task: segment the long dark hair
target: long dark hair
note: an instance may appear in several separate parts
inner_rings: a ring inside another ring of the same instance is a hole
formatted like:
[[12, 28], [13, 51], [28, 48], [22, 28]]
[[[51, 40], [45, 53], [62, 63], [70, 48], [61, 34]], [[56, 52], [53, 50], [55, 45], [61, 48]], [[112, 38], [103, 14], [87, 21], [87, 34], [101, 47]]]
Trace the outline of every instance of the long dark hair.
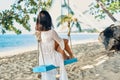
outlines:
[[51, 16], [50, 15], [47, 11], [43, 10], [41, 11], [40, 11], [38, 16], [37, 19], [36, 23], [36, 27], [40, 27], [40, 31], [46, 31], [51, 30], [52, 26], [53, 28]]

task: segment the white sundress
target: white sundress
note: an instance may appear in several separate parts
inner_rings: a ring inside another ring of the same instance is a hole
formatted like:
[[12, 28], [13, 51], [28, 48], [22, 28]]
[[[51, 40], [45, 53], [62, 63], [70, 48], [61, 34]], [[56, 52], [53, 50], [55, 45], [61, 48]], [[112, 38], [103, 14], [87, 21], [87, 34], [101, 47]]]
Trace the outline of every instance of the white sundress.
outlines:
[[[41, 44], [42, 51], [44, 58], [45, 64], [47, 65], [51, 64], [50, 65], [52, 64], [56, 66], [59, 66], [60, 68], [59, 67], [60, 71], [59, 69], [60, 73], [60, 77], [59, 80], [68, 80], [67, 72], [66, 71], [64, 65], [64, 61], [61, 54], [60, 53], [56, 51], [54, 47], [55, 47], [55, 41], [60, 44], [61, 49], [64, 49], [64, 44], [63, 39], [61, 39], [58, 35], [55, 30], [50, 30], [48, 31], [42, 31], [41, 34], [41, 40], [42, 38]], [[58, 73], [59, 72], [55, 69], [45, 72], [42, 72], [41, 75], [42, 75], [41, 80], [56, 80], [56, 76]], [[43, 62], [42, 55], [40, 53], [42, 52], [38, 53], [40, 54], [39, 59], [39, 65], [43, 65], [44, 64]], [[40, 51], [41, 51], [41, 49], [39, 49]]]

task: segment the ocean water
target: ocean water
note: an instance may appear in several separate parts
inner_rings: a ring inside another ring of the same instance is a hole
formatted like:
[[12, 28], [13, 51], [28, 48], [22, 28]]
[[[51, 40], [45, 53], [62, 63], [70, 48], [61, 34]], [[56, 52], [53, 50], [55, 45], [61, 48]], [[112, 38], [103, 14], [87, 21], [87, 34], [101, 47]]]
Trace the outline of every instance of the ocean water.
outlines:
[[[23, 48], [26, 47], [26, 48], [29, 47], [36, 47], [37, 46], [37, 42], [34, 35], [32, 34], [23, 34], [19, 35], [11, 34], [7, 34], [3, 35], [0, 35], [0, 52], [7, 51], [11, 51], [17, 49]], [[98, 36], [98, 34], [92, 33], [94, 34], [90, 33], [73, 33], [72, 32], [71, 37], [72, 42], [84, 41], [89, 40], [87, 41], [92, 40], [97, 40]], [[67, 34], [63, 33], [59, 34], [62, 38], [68, 38]]]
[[0, 52], [8, 50], [6, 51], [10, 51], [18, 48], [26, 47], [35, 46], [37, 43], [35, 39], [35, 36], [31, 34], [25, 34], [19, 35], [11, 34], [8, 34], [4, 35], [0, 35]]

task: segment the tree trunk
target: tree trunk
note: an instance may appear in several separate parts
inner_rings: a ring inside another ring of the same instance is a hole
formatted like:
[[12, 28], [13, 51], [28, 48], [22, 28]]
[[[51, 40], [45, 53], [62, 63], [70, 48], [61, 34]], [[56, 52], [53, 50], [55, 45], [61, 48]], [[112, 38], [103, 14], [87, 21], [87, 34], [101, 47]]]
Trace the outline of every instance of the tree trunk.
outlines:
[[102, 2], [99, 1], [101, 0], [96, 0], [98, 5], [101, 6], [101, 7], [106, 14], [107, 12], [107, 15], [111, 18], [113, 22], [116, 22], [117, 20], [106, 8]]

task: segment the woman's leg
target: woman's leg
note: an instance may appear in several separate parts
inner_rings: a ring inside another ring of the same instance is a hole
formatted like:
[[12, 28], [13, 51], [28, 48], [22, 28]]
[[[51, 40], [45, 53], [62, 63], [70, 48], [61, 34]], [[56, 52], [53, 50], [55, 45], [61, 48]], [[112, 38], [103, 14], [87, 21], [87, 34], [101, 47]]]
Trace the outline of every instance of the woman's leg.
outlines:
[[69, 58], [70, 57], [66, 55], [65, 51], [60, 48], [59, 44], [55, 41], [55, 50], [62, 54], [63, 59], [65, 60]]
[[74, 57], [72, 52], [68, 44], [68, 40], [67, 39], [63, 39], [64, 41], [65, 46], [65, 50], [68, 52], [69, 56], [66, 55], [65, 51], [60, 48], [59, 44], [55, 41], [55, 50], [61, 53], [64, 59], [73, 58]]
[[68, 39], [62, 39], [64, 40], [65, 48], [65, 49], [68, 53], [71, 59], [72, 58], [74, 57], [72, 52], [68, 44]]

